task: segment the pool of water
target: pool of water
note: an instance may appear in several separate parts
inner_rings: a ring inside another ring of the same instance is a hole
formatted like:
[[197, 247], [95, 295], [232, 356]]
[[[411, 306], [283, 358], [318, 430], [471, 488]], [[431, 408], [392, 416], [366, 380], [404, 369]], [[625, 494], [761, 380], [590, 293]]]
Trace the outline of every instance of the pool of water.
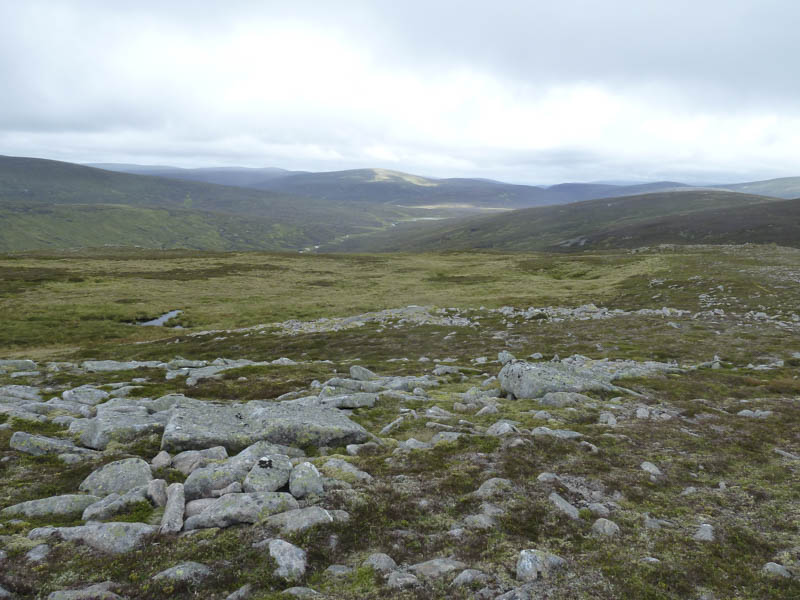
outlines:
[[183, 312], [182, 310], [172, 310], [162, 315], [155, 319], [144, 322], [137, 323], [138, 325], [143, 326], [164, 326], [166, 322], [175, 317]]

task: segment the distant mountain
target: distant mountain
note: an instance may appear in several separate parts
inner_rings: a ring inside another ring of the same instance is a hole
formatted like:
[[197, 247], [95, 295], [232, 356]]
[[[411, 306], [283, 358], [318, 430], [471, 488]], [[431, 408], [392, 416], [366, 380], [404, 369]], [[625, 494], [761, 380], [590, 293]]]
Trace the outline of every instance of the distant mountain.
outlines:
[[193, 181], [249, 188], [257, 188], [259, 184], [274, 178], [284, 177], [294, 172], [283, 169], [271, 167], [262, 168], [228, 167], [199, 168], [189, 169], [165, 166], [142, 165], [110, 163], [92, 163], [84, 166], [87, 166], [112, 171], [132, 174], [156, 176], [188, 181]]
[[786, 177], [761, 181], [713, 186], [715, 188], [741, 192], [744, 193], [764, 195], [787, 199], [800, 198], [800, 177]]
[[295, 250], [330, 241], [338, 237], [383, 228], [390, 222], [414, 217], [409, 211], [382, 206], [366, 207], [309, 198], [298, 198], [275, 192], [115, 172], [50, 160], [0, 156], [0, 250], [9, 251], [39, 248], [113, 244], [129, 244], [160, 247]]
[[452, 222], [419, 224], [395, 228], [390, 231], [350, 238], [335, 246], [325, 246], [324, 250], [337, 249], [343, 251], [379, 251], [496, 249], [500, 250], [533, 251], [552, 249], [581, 249], [592, 235], [651, 222], [663, 217], [692, 215], [711, 210], [725, 210], [756, 205], [760, 208], [779, 201], [773, 198], [724, 191], [692, 190], [648, 194], [593, 200], [562, 205], [530, 208]]

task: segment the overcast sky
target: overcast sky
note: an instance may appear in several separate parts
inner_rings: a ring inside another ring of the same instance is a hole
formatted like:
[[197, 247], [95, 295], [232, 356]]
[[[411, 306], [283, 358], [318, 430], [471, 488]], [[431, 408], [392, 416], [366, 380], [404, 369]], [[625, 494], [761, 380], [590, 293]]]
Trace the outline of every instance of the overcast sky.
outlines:
[[571, 181], [672, 179], [690, 182], [725, 182], [800, 175], [800, 3], [796, 0], [470, 0], [318, 1], [76, 1], [0, 0], [0, 154], [44, 157], [77, 162], [124, 162], [186, 166], [240, 165], [326, 170], [375, 166], [435, 176], [476, 176], [526, 183]]

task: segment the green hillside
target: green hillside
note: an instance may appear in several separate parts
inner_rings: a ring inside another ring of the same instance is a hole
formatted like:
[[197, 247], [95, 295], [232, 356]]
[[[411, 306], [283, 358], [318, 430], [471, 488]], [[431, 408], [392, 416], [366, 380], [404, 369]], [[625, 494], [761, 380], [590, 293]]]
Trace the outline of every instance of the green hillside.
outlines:
[[716, 186], [721, 189], [731, 190], [743, 193], [766, 195], [786, 199], [791, 199], [800, 197], [800, 177], [787, 177], [768, 180]]
[[502, 214], [463, 220], [446, 224], [418, 224], [378, 234], [350, 238], [335, 247], [344, 251], [379, 251], [493, 249], [524, 251], [540, 250], [555, 247], [580, 247], [582, 239], [594, 233], [653, 220], [660, 217], [695, 213], [707, 210], [724, 209], [776, 202], [774, 198], [721, 191], [693, 190], [648, 194], [596, 200], [557, 206], [538, 207], [508, 212]]

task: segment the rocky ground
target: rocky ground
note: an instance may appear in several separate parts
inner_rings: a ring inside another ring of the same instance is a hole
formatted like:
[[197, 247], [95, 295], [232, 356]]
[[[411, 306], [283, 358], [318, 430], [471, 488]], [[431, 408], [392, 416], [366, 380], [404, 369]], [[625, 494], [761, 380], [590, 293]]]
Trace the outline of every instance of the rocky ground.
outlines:
[[755, 265], [760, 287], [748, 301], [727, 279], [689, 272], [648, 277], [637, 291], [653, 302], [639, 303], [444, 308], [413, 306], [340, 317], [287, 321], [229, 329], [164, 330], [162, 338], [119, 345], [111, 355], [82, 350], [54, 359], [17, 357], [0, 363], [0, 598], [465, 598], [794, 598], [800, 596], [800, 316], [789, 280], [793, 270]]

